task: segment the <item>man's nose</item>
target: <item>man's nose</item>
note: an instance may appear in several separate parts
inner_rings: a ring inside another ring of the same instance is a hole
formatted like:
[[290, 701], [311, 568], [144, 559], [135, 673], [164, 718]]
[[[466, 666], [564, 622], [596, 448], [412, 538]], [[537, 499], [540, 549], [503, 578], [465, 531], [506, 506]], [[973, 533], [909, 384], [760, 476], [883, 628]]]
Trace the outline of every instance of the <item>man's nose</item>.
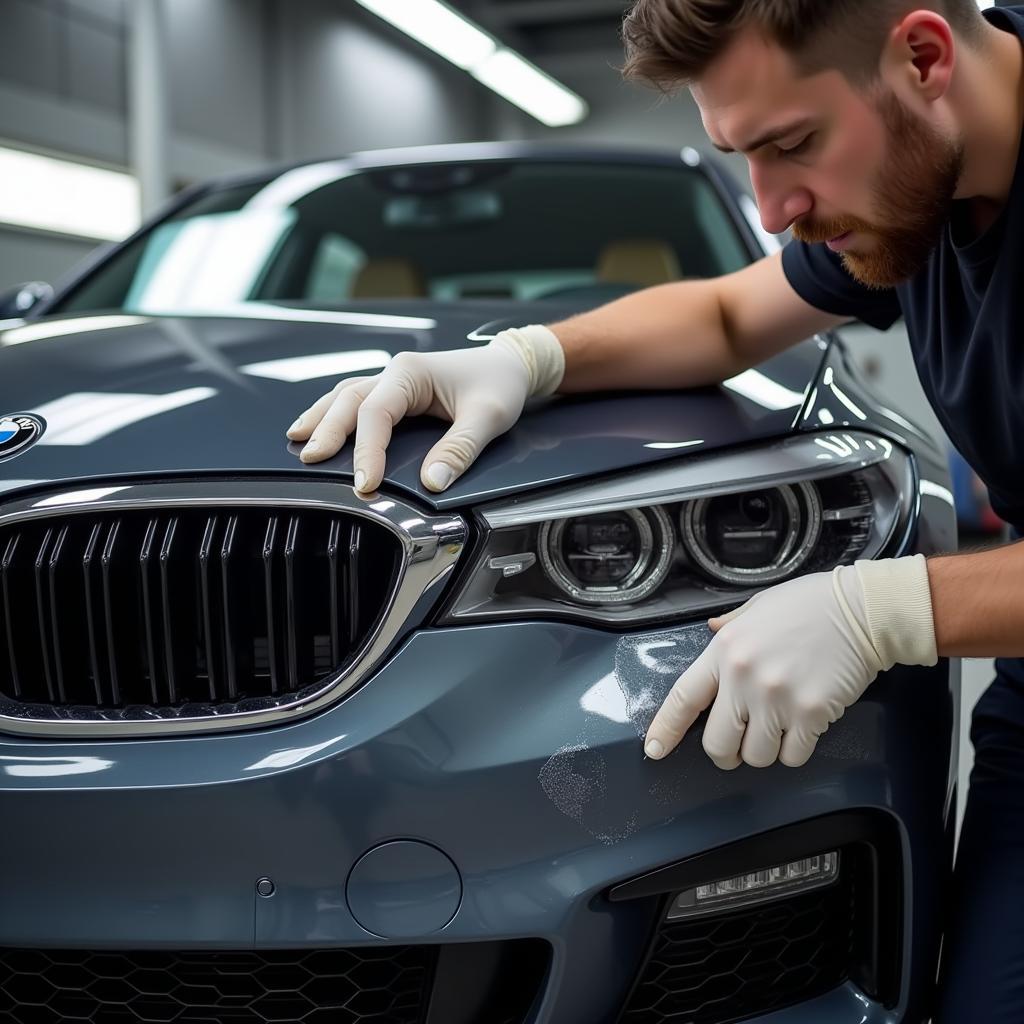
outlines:
[[796, 220], [810, 212], [813, 206], [812, 196], [807, 189], [797, 186], [790, 186], [761, 179], [752, 174], [755, 196], [763, 226], [766, 231], [773, 234], [780, 234], [787, 230]]

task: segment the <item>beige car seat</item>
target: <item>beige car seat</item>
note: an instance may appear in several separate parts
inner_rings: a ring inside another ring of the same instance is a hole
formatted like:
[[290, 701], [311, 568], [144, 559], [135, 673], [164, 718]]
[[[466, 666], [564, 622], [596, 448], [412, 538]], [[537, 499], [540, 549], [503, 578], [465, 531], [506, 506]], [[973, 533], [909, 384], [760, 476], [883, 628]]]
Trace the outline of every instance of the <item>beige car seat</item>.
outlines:
[[351, 299], [407, 298], [420, 298], [428, 296], [424, 279], [414, 264], [407, 260], [399, 258], [369, 259], [357, 273], [352, 284]]
[[637, 239], [633, 240], [621, 240], [609, 243], [601, 250], [596, 269], [596, 276], [599, 281], [611, 283], [632, 284], [647, 287], [682, 279], [682, 273], [674, 249], [668, 243], [654, 239]]

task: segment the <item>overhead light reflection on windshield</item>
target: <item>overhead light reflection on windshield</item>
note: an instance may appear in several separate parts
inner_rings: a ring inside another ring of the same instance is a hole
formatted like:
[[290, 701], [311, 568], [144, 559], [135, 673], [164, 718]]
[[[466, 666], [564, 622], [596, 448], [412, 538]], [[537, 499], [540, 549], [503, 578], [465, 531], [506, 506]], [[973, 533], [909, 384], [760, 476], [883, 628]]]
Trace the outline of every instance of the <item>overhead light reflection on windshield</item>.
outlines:
[[[145, 312], [178, 312], [217, 303], [244, 301], [251, 293], [284, 235], [297, 219], [294, 210], [248, 210], [243, 214], [215, 214], [170, 222], [155, 228], [148, 242], [143, 264], [125, 300], [125, 307]], [[147, 262], [151, 269], [146, 273]]]

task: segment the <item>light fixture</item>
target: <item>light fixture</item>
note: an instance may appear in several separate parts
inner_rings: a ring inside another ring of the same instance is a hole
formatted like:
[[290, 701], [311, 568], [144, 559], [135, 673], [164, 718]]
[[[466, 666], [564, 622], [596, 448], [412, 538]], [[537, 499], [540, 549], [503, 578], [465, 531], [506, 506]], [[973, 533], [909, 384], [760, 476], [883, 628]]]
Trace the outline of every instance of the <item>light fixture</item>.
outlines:
[[140, 223], [140, 203], [138, 183], [130, 174], [0, 146], [0, 222], [98, 240], [117, 241], [132, 233]]
[[438, 0], [357, 0], [362, 6], [464, 70], [492, 90], [550, 127], [573, 124], [582, 120], [588, 112], [587, 104], [576, 94], [513, 51], [503, 47], [491, 36], [455, 10]]
[[587, 106], [582, 99], [510, 49], [501, 49], [469, 71], [476, 79], [551, 128], [578, 123], [586, 116]]
[[835, 881], [839, 871], [839, 853], [834, 851], [761, 870], [697, 886], [675, 896], [666, 915], [666, 920], [677, 920], [746, 906], [823, 887]]

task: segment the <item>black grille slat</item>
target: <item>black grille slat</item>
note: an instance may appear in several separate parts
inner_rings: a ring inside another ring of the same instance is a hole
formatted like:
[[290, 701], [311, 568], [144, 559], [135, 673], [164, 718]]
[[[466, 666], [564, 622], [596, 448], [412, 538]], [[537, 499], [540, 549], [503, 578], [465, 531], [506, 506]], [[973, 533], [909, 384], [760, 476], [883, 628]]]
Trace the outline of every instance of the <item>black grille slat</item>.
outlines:
[[66, 703], [68, 699], [64, 674], [62, 637], [60, 621], [58, 593], [58, 570], [69, 528], [65, 525], [58, 532], [52, 548], [48, 564], [48, 589], [50, 637], [52, 642], [53, 664], [58, 695], [61, 703]]
[[0, 566], [0, 595], [3, 601], [4, 619], [12, 686], [12, 696], [19, 699], [22, 694], [15, 643], [15, 637], [17, 633], [14, 619], [16, 606], [12, 596], [11, 578], [13, 574], [14, 560], [21, 537], [20, 533], [14, 533], [7, 540]]
[[0, 528], [0, 700], [72, 709], [77, 720], [88, 721], [91, 707], [110, 719], [166, 717], [215, 714], [225, 704], [238, 711], [268, 708], [267, 699], [284, 700], [339, 675], [352, 664], [380, 622], [399, 579], [402, 545], [389, 529], [353, 514], [322, 510], [225, 505], [216, 509], [137, 507], [99, 514], [80, 510], [24, 520]]
[[119, 655], [117, 649], [117, 639], [114, 620], [116, 600], [113, 590], [114, 555], [121, 524], [120, 520], [114, 520], [110, 525], [100, 559], [103, 597], [103, 611], [110, 685], [112, 702], [118, 705], [121, 701], [121, 691], [118, 672]]
[[297, 621], [296, 607], [297, 591], [295, 583], [295, 566], [298, 538], [299, 518], [293, 515], [289, 520], [284, 549], [285, 574], [286, 628], [287, 671], [289, 688], [296, 688], [298, 678], [298, 656], [297, 652], [298, 640], [296, 635]]
[[339, 589], [339, 569], [338, 560], [341, 532], [341, 521], [333, 518], [329, 526], [327, 546], [327, 554], [329, 566], [330, 620], [329, 625], [332, 663], [338, 664], [341, 659], [341, 653], [339, 619], [340, 612]]
[[102, 681], [104, 677], [101, 665], [98, 626], [101, 619], [96, 596], [97, 587], [94, 567], [98, 567], [99, 563], [98, 553], [103, 524], [98, 522], [93, 525], [84, 551], [82, 564], [83, 574], [83, 588], [85, 600], [87, 633], [89, 648], [89, 662], [97, 707], [104, 703]]
[[56, 701], [55, 673], [48, 626], [49, 622], [48, 610], [49, 600], [47, 592], [48, 575], [46, 570], [48, 555], [54, 532], [51, 527], [45, 531], [35, 559], [35, 593], [44, 677], [49, 698], [52, 703]]
[[278, 519], [275, 515], [268, 519], [263, 545], [262, 558], [264, 577], [264, 595], [267, 632], [267, 655], [270, 692], [276, 695], [280, 690], [280, 681], [278, 665], [279, 654], [277, 640], [277, 616], [275, 610], [274, 567], [276, 547]]
[[216, 629], [214, 596], [215, 584], [211, 577], [214, 570], [212, 554], [214, 549], [218, 520], [217, 516], [211, 516], [206, 520], [199, 552], [199, 560], [203, 617], [203, 628], [206, 668], [210, 701], [218, 700], [217, 682], [218, 670], [214, 638]]
[[159, 591], [156, 578], [155, 557], [156, 536], [160, 519], [154, 518], [147, 523], [140, 551], [140, 583], [144, 629], [143, 639], [146, 673], [149, 680], [151, 697], [154, 704], [159, 704], [159, 682], [157, 624], [158, 607], [154, 607], [157, 603]]
[[172, 620], [173, 598], [171, 580], [173, 548], [178, 525], [177, 517], [173, 517], [168, 520], [162, 541], [159, 558], [160, 570], [160, 588], [162, 612], [165, 665], [168, 696], [170, 703], [174, 704], [179, 698], [177, 679], [177, 662], [174, 639], [174, 624]]
[[353, 522], [351, 528], [347, 566], [347, 594], [348, 640], [350, 647], [354, 647], [358, 639], [360, 622], [359, 565], [361, 529], [357, 523]]
[[[238, 614], [231, 590], [232, 584], [232, 554], [238, 527], [238, 515], [228, 517], [220, 553], [222, 613], [227, 690], [227, 696], [232, 701], [238, 698], [238, 662], [235, 633], [232, 626]], [[243, 602], [246, 595], [241, 594]]]

